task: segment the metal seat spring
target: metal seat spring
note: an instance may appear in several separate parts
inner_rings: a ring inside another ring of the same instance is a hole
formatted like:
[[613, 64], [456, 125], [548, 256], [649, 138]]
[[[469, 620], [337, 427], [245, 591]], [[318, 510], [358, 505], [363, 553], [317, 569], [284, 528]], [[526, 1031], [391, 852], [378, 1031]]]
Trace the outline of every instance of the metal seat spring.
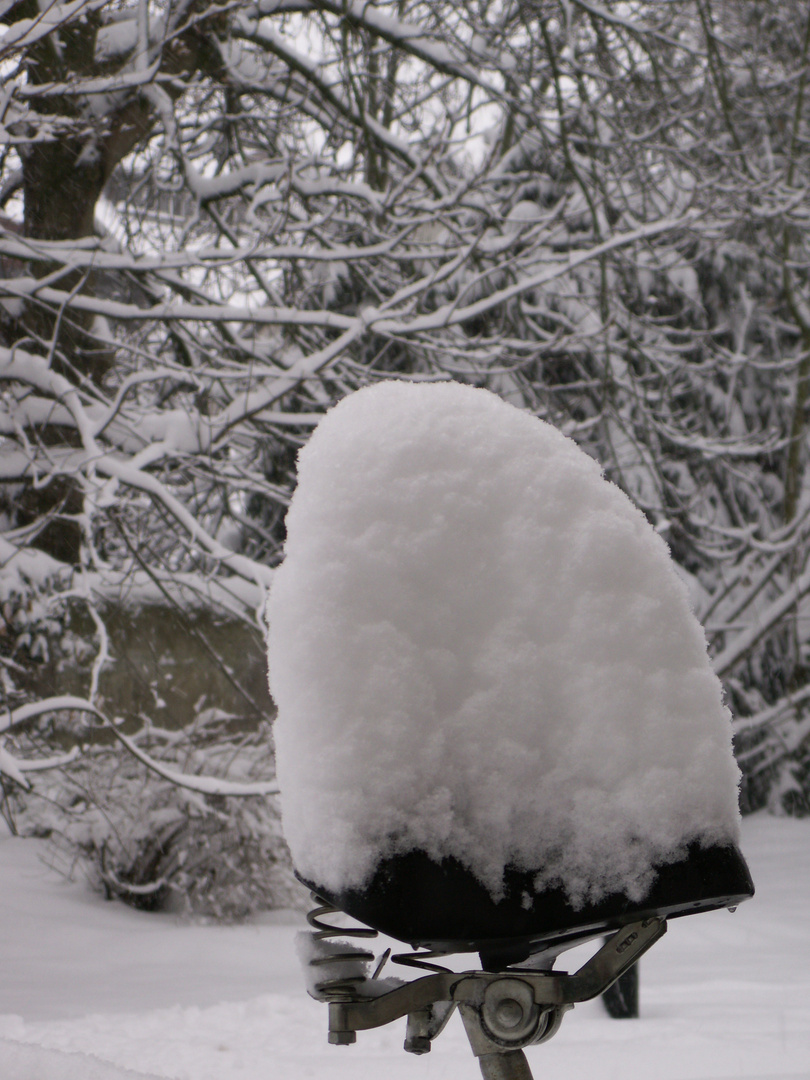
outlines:
[[[313, 982], [310, 987], [311, 994], [319, 999], [329, 1001], [349, 1000], [356, 996], [357, 987], [368, 980], [368, 967], [375, 959], [375, 954], [367, 949], [354, 947], [345, 939], [349, 937], [365, 939], [376, 938], [379, 932], [368, 927], [348, 927], [325, 921], [330, 915], [341, 914], [341, 910], [313, 892], [312, 899], [317, 905], [307, 913], [307, 921], [312, 929], [311, 936], [313, 947], [308, 963], [311, 968], [337, 969], [333, 977]], [[375, 979], [391, 950], [384, 954], [371, 977]]]
[[371, 951], [354, 945], [347, 938], [371, 939], [378, 937], [378, 931], [366, 926], [344, 926], [330, 920], [330, 916], [345, 915], [340, 909], [313, 891], [311, 898], [316, 905], [307, 914], [307, 921], [311, 929], [311, 946], [306, 961], [311, 969], [324, 969], [325, 978], [310, 979], [310, 993], [319, 1000], [330, 1001], [352, 1000], [365, 995], [359, 989], [362, 985], [376, 980], [389, 957], [398, 965], [434, 973], [444, 973], [453, 969], [431, 962], [433, 958], [448, 956], [446, 952], [425, 949], [408, 953], [391, 954], [391, 949], [387, 949], [379, 956], [372, 972], [371, 967], [376, 955]]
[[431, 963], [430, 960], [435, 957], [444, 957], [448, 955], [446, 952], [430, 950], [416, 952], [393, 954], [391, 958], [392, 962], [402, 965], [435, 973], [449, 973], [452, 969], [442, 965]]

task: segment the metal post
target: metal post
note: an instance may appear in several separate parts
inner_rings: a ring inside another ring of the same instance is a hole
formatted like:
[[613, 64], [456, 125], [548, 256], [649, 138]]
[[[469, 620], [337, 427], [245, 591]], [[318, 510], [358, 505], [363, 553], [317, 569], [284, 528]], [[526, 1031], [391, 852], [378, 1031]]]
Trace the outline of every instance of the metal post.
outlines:
[[486, 1054], [478, 1057], [483, 1080], [533, 1080], [531, 1071], [523, 1050], [513, 1050], [507, 1052]]

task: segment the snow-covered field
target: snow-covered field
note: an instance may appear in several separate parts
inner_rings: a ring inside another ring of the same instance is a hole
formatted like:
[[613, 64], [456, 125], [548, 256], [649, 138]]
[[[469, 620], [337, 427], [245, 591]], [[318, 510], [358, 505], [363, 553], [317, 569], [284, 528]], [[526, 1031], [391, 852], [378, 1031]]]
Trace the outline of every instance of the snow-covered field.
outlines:
[[[428, 1056], [414, 1057], [401, 1051], [404, 1021], [360, 1036], [355, 1047], [330, 1047], [326, 1039], [326, 1007], [306, 998], [292, 940], [302, 921], [296, 914], [275, 914], [243, 927], [187, 926], [163, 915], [147, 915], [101, 901], [78, 883], [68, 885], [43, 864], [38, 842], [0, 838], [0, 1077], [4, 1080], [117, 1080], [131, 1073], [188, 1080], [380, 1080], [474, 1080], [481, 1075], [455, 1016]], [[732, 915], [724, 911], [673, 921], [667, 934], [641, 962], [642, 1018], [636, 1021], [611, 1021], [598, 1001], [576, 1007], [551, 1043], [527, 1051], [536, 1079], [551, 1080], [635, 1078], [670, 1080], [784, 1080], [810, 1077], [810, 822], [756, 816], [743, 822], [743, 846], [757, 886], [757, 896]]]

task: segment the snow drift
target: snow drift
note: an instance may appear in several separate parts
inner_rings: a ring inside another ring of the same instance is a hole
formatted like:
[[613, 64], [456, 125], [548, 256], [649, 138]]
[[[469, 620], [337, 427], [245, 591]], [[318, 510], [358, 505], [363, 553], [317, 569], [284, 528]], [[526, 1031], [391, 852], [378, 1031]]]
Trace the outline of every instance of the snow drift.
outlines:
[[737, 768], [731, 753], [730, 719], [698, 625], [663, 541], [624, 494], [602, 476], [599, 465], [555, 429], [487, 392], [454, 383], [416, 384], [388, 382], [353, 393], [327, 414], [299, 456], [298, 486], [288, 513], [285, 559], [275, 576], [268, 605], [270, 684], [278, 709], [276, 740], [285, 832], [299, 873], [331, 890], [362, 887], [382, 858], [414, 850], [462, 861], [497, 899], [505, 867], [536, 871], [536, 889], [561, 885], [575, 906], [616, 891], [641, 901], [659, 865], [681, 858], [688, 843], [714, 844], [738, 841]]

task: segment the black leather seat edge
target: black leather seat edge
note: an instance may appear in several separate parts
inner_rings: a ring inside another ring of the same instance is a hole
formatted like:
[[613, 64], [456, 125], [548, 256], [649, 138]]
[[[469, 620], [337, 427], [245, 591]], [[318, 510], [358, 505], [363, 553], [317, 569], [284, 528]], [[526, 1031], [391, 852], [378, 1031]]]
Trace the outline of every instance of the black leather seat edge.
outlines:
[[733, 845], [703, 847], [696, 843], [689, 846], [683, 859], [659, 866], [653, 886], [640, 904], [617, 892], [574, 909], [561, 888], [534, 891], [535, 873], [506, 868], [503, 897], [496, 901], [467, 868], [451, 857], [438, 863], [419, 850], [381, 860], [366, 888], [335, 892], [303, 878], [304, 883], [318, 895], [353, 918], [397, 940], [445, 952], [480, 952], [485, 966], [519, 962], [532, 953], [565, 945], [652, 915], [670, 918], [723, 907], [735, 906], [755, 893], [750, 873], [740, 851]]

